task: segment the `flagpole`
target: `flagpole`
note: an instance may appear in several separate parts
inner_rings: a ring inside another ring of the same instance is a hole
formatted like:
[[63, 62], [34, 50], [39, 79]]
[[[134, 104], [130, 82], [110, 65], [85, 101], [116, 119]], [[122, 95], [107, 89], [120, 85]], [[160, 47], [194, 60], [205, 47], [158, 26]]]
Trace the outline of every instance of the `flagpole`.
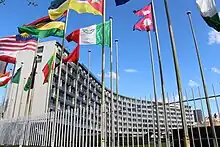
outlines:
[[47, 95], [46, 100], [47, 98], [45, 105], [45, 113], [49, 112], [48, 111], [48, 107], [49, 101], [51, 94], [51, 88], [53, 84], [53, 80], [55, 67], [56, 61], [56, 56], [57, 52], [55, 48], [54, 50], [54, 54], [53, 52], [54, 58], [53, 65], [54, 65], [50, 74], [50, 75], [47, 88]]
[[20, 116], [21, 108], [23, 95], [24, 89], [23, 91], [25, 84], [26, 78], [24, 78], [24, 82], [23, 82], [21, 96], [19, 105], [18, 116], [19, 118]]
[[58, 78], [57, 91], [56, 98], [55, 113], [55, 117], [53, 125], [52, 141], [51, 145], [53, 146], [51, 147], [54, 147], [55, 139], [55, 131], [56, 123], [57, 117], [56, 119], [58, 109], [59, 97], [59, 90], [61, 78], [62, 66], [61, 68], [62, 64], [62, 58], [65, 47], [64, 47], [66, 32], [68, 19], [69, 9], [67, 10], [67, 14], [65, 22], [64, 33], [62, 41], [62, 48], [60, 56], [60, 65]]
[[88, 70], [87, 77], [87, 93], [86, 108], [86, 134], [85, 145], [88, 146], [88, 121], [89, 117], [88, 119], [90, 105], [89, 102], [89, 96], [90, 84], [89, 86], [90, 78], [90, 61], [91, 51], [89, 48], [88, 53], [88, 68], [87, 72]]
[[171, 21], [168, 6], [167, 0], [164, 0], [164, 5], [166, 13], [167, 20], [169, 32], [170, 38], [172, 49], [173, 58], [174, 62], [176, 78], [177, 85], [178, 91], [179, 101], [181, 113], [181, 116], [183, 128], [184, 133], [183, 137], [184, 143], [184, 147], [190, 147], [190, 143], [188, 130], [186, 121], [185, 108], [183, 103], [183, 99], [182, 84], [181, 80], [179, 67], [177, 54], [173, 31], [171, 23]]
[[105, 96], [105, 10], [106, 8], [105, 4], [105, 0], [103, 0], [103, 4], [102, 9], [103, 14], [101, 15], [103, 15], [102, 20], [103, 25], [102, 32], [103, 39], [102, 46], [102, 76], [101, 80], [102, 86], [102, 90], [101, 97], [102, 95], [101, 104], [101, 147], [105, 147], [106, 145], [106, 140], [105, 136], [106, 138], [105, 132], [106, 134], [106, 113], [105, 108], [106, 110], [105, 101], [106, 103]]
[[116, 38], [115, 43], [115, 47], [116, 61], [116, 99], [117, 103], [116, 101], [117, 105], [116, 103], [117, 109], [117, 147], [121, 146], [120, 145], [119, 142], [120, 144], [119, 139], [120, 139], [119, 128], [119, 103], [118, 88], [118, 41]]
[[208, 94], [205, 80], [204, 73], [200, 57], [199, 50], [196, 38], [194, 29], [191, 16], [191, 12], [189, 11], [188, 10], [187, 14], [190, 24], [190, 26], [193, 38], [196, 51], [198, 61], [199, 65], [200, 73], [202, 79], [202, 83], [205, 96], [206, 102], [209, 118], [211, 128], [212, 136], [213, 138], [214, 136], [214, 147], [217, 147], [218, 146], [218, 142], [215, 130], [215, 127], [213, 122], [211, 110], [210, 103], [208, 98]]
[[[157, 53], [159, 65], [160, 79], [161, 88], [162, 94], [163, 103], [165, 120], [167, 120], [168, 120], [167, 115], [166, 105], [165, 105], [166, 103], [164, 82], [163, 71], [162, 61], [161, 57], [160, 48], [160, 44], [158, 32], [157, 23], [156, 13], [155, 11], [154, 0], [152, 0], [152, 5], [153, 9], [152, 9], [154, 20], [153, 18], [154, 24], [155, 33], [157, 48]], [[165, 121], [165, 127], [166, 139], [165, 137], [166, 141], [166, 146], [169, 147], [170, 145], [169, 134], [168, 129], [168, 125], [167, 121]]]
[[[18, 83], [16, 90], [15, 99], [13, 107], [12, 118], [14, 118], [15, 109], [16, 105], [18, 92], [19, 86], [21, 84]], [[20, 66], [21, 70], [23, 66], [23, 62], [21, 62], [21, 68]], [[19, 77], [19, 82], [20, 80], [20, 75]], [[14, 76], [14, 75], [13, 74], [13, 76]]]
[[156, 79], [155, 79], [156, 77], [154, 63], [153, 51], [152, 46], [151, 34], [150, 31], [147, 31], [149, 40], [150, 53], [151, 65], [152, 74], [153, 86], [154, 96], [156, 107], [156, 117], [157, 123], [158, 139], [158, 147], [162, 147], [161, 140], [160, 124], [159, 115], [158, 102], [157, 98], [156, 83]]
[[[76, 120], [76, 114], [77, 110], [77, 106], [76, 102], [77, 104], [78, 92], [78, 81], [79, 67], [79, 61], [77, 61], [76, 66], [76, 75], [75, 86], [75, 90], [74, 97], [75, 95], [74, 104], [74, 116], [73, 125], [74, 123], [73, 132], [73, 142], [72, 146], [75, 146], [75, 142], [76, 130], [75, 132], [76, 128], [76, 122], [75, 124]], [[78, 114], [77, 112], [77, 116], [78, 118]], [[78, 134], [77, 135], [78, 137]]]
[[111, 43], [110, 50], [110, 82], [111, 98], [111, 147], [115, 147], [115, 134], [114, 119], [114, 109], [113, 104], [114, 106], [113, 91], [113, 72], [112, 74], [113, 70], [112, 72], [113, 68], [113, 57], [112, 53], [113, 49], [112, 44], [113, 46], [112, 39], [112, 23], [113, 19], [112, 17], [108, 18], [110, 19], [110, 26], [111, 24], [110, 29], [111, 29], [110, 34], [111, 32], [110, 37], [110, 45]]
[[25, 116], [29, 115], [30, 113], [30, 107], [32, 99], [31, 96], [31, 87], [33, 83], [34, 73], [35, 68], [34, 70], [35, 64], [38, 64], [36, 63], [37, 55], [37, 49], [36, 49], [33, 62], [31, 73], [30, 78], [30, 85], [28, 89], [27, 99], [26, 103], [25, 112]]

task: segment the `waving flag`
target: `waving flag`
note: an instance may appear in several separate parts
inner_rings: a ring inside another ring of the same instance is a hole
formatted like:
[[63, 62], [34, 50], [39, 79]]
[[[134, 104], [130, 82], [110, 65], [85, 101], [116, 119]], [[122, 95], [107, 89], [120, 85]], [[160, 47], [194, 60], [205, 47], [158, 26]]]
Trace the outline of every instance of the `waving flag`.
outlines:
[[137, 16], [141, 16], [141, 19], [134, 25], [133, 29], [136, 30], [134, 29], [141, 31], [149, 31], [154, 29], [153, 21], [152, 6], [150, 3], [149, 5], [148, 5], [145, 7], [137, 11], [134, 11], [134, 12]]
[[6, 72], [8, 73], [2, 74], [0, 76], [0, 87], [4, 86], [10, 81], [11, 77], [10, 76], [10, 72]]
[[49, 80], [50, 75], [54, 67], [54, 62], [55, 54], [53, 54], [50, 58], [47, 63], [42, 70], [42, 71], [44, 75], [44, 80], [43, 84], [47, 83]]
[[72, 9], [79, 13], [91, 13], [95, 15], [102, 15], [103, 1], [104, 0], [53, 0], [51, 3], [51, 4], [48, 9], [49, 9], [48, 11], [50, 18], [54, 20], [55, 19], [61, 16], [66, 10], [71, 9]]
[[205, 21], [209, 26], [213, 28], [217, 31], [220, 32], [220, 17], [218, 12], [217, 11], [216, 6], [214, 0], [196, 0], [196, 2], [200, 11], [201, 15]]
[[[14, 36], [4, 37], [5, 38], [0, 38], [0, 61], [5, 61], [3, 62], [11, 63], [15, 64], [16, 60], [16, 56], [18, 52], [23, 51], [28, 51], [26, 50], [35, 51], [37, 47], [37, 41], [35, 39], [31, 38], [25, 40], [22, 36], [18, 35], [20, 36], [20, 40], [17, 40], [15, 34]], [[22, 41], [23, 40], [25, 41]]]
[[[97, 44], [102, 45], [103, 41], [103, 35], [102, 31], [103, 29], [103, 25], [101, 22], [100, 24], [96, 24], [91, 26], [79, 29], [74, 31], [66, 37], [66, 38], [68, 42], [73, 41], [82, 45]], [[110, 21], [106, 21], [105, 26], [105, 45], [109, 47], [110, 47], [110, 34], [111, 28], [110, 30], [111, 23]]]
[[45, 38], [51, 36], [59, 37], [63, 37], [64, 36], [64, 32], [66, 16], [66, 12], [64, 12], [60, 17], [54, 20], [51, 20], [49, 16], [46, 16], [39, 19], [29, 24], [18, 27], [19, 34], [20, 33], [26, 33], [30, 34], [39, 38]]
[[75, 62], [73, 63], [78, 62], [79, 58], [80, 49], [80, 45], [78, 44], [76, 48], [74, 49], [70, 55], [63, 59], [63, 62]]
[[134, 13], [138, 16], [143, 16], [152, 15], [152, 4], [150, 4], [141, 9], [137, 11], [134, 11]]
[[128, 2], [130, 1], [128, 0], [115, 0], [116, 6], [122, 5], [127, 3]]

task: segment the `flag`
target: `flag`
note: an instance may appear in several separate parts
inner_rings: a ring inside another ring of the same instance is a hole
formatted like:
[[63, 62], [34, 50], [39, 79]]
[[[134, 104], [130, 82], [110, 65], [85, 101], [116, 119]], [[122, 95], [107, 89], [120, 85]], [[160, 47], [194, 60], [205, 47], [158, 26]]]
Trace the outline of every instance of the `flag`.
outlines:
[[35, 78], [37, 66], [37, 63], [35, 59], [34, 65], [35, 63], [34, 68], [29, 77], [28, 78], [28, 79], [24, 87], [24, 91], [28, 91], [29, 89], [33, 89], [34, 85]]
[[53, 0], [51, 3], [51, 4], [48, 9], [48, 11], [50, 18], [54, 20], [55, 19], [61, 16], [66, 10], [71, 9], [72, 9], [79, 13], [91, 13], [95, 15], [102, 15], [103, 4], [103, 0]]
[[60, 17], [54, 20], [51, 20], [49, 16], [46, 16], [39, 19], [29, 24], [18, 27], [19, 34], [20, 33], [25, 33], [30, 34], [36, 37], [41, 38], [45, 38], [51, 36], [59, 37], [63, 37], [64, 36], [64, 32], [66, 17], [67, 12], [64, 12]]
[[135, 30], [136, 28], [136, 30], [145, 31], [149, 31], [154, 29], [153, 22], [152, 4], [150, 2], [150, 4], [141, 9], [137, 11], [134, 11], [135, 15], [140, 16], [141, 16], [141, 17], [138, 22], [134, 25], [133, 29]]
[[80, 46], [79, 43], [75, 49], [74, 49], [70, 55], [63, 59], [63, 62], [74, 62], [74, 63], [78, 62], [79, 58]]
[[213, 28], [217, 31], [220, 32], [220, 20], [219, 13], [217, 11], [216, 6], [214, 0], [196, 0], [196, 2], [200, 11], [200, 13], [203, 18], [208, 25], [209, 26]]
[[[103, 24], [101, 23], [99, 24], [93, 25], [88, 27], [82, 28], [74, 31], [66, 37], [66, 38], [68, 42], [73, 41], [82, 45], [97, 44], [102, 45], [103, 41], [103, 34], [102, 32], [103, 28]], [[111, 46], [110, 38], [111, 30], [111, 26], [110, 21], [106, 21], [108, 22], [105, 22], [105, 45], [109, 47]]]
[[122, 5], [127, 3], [128, 2], [130, 1], [128, 0], [115, 0], [116, 6]]
[[30, 51], [35, 51], [37, 47], [37, 41], [33, 39], [26, 39], [25, 41], [19, 40], [17, 40], [15, 34], [14, 36], [10, 36], [2, 38], [0, 38], [0, 61], [5, 61], [3, 62], [11, 63], [15, 64], [16, 60], [16, 56], [18, 52], [23, 51], [32, 50]]
[[139, 16], [143, 16], [152, 15], [152, 5], [150, 2], [150, 4], [141, 9], [137, 11], [134, 11], [135, 15]]
[[6, 72], [8, 73], [2, 74], [0, 76], [0, 87], [4, 86], [10, 81], [11, 77], [10, 76], [10, 72]]
[[153, 29], [153, 25], [152, 18], [151, 18], [147, 16], [146, 16], [142, 18], [134, 25], [133, 30], [146, 31], [154, 30]]
[[23, 67], [20, 67], [16, 72], [12, 79], [12, 83], [14, 83], [19, 84], [21, 72], [21, 68]]
[[43, 84], [47, 83], [49, 79], [51, 72], [54, 67], [54, 62], [55, 54], [53, 54], [50, 58], [46, 65], [44, 67], [42, 71], [44, 75], [44, 80]]

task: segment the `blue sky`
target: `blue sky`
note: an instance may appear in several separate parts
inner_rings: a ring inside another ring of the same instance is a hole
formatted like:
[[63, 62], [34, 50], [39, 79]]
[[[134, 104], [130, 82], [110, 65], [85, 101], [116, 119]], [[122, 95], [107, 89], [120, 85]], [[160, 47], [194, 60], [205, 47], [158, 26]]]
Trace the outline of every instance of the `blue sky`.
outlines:
[[[186, 13], [189, 9], [192, 13], [192, 17], [195, 29], [205, 73], [205, 76], [210, 95], [212, 94], [211, 85], [215, 83], [217, 94], [220, 88], [219, 82], [220, 80], [220, 64], [219, 60], [220, 48], [220, 35], [207, 26], [201, 17], [196, 5], [195, 1], [183, 0], [176, 2], [169, 0], [168, 1], [175, 38], [181, 74], [182, 83], [184, 89], [188, 89], [191, 87], [201, 86], [201, 80], [194, 46], [188, 20]], [[138, 97], [148, 96], [153, 93], [150, 61], [149, 54], [148, 38], [146, 32], [134, 31], [132, 30], [134, 23], [136, 23], [139, 18], [134, 15], [132, 11], [143, 7], [149, 3], [149, 0], [131, 0], [128, 4], [117, 7], [115, 5], [114, 0], [107, 0], [106, 18], [113, 17], [113, 39], [119, 39], [119, 90], [120, 94], [132, 97]], [[0, 5], [1, 26], [0, 33], [0, 37], [17, 34], [17, 27], [24, 24], [29, 23], [43, 16], [47, 15], [47, 9], [51, 1], [40, 0], [36, 0], [38, 7], [27, 6], [27, 0], [12, 1], [6, 0], [5, 5]], [[166, 92], [176, 92], [176, 80], [174, 70], [172, 54], [166, 18], [163, 1], [159, 1], [155, 0], [155, 8], [157, 19], [159, 32], [159, 36], [161, 44], [161, 52], [162, 58]], [[84, 27], [101, 22], [102, 18], [100, 16], [96, 16], [89, 14], [82, 14], [80, 15], [73, 11], [71, 11], [69, 17], [67, 33], [79, 28]], [[97, 77], [101, 70], [101, 46], [92, 45], [90, 46], [81, 46], [80, 61], [86, 65], [87, 65], [87, 50], [92, 49], [91, 64], [91, 70]], [[152, 32], [153, 45], [157, 80], [158, 94], [160, 93], [159, 71], [158, 67], [154, 35]], [[106, 47], [106, 75], [109, 71], [109, 49]], [[75, 43], [65, 43], [65, 46], [71, 50], [75, 47]], [[4, 89], [1, 87], [0, 94], [0, 103], [2, 98], [4, 95]], [[48, 38], [41, 41], [55, 39], [61, 41], [59, 38]], [[109, 78], [106, 76], [106, 85], [109, 86]], [[220, 4], [218, 1], [217, 7], [220, 12]]]

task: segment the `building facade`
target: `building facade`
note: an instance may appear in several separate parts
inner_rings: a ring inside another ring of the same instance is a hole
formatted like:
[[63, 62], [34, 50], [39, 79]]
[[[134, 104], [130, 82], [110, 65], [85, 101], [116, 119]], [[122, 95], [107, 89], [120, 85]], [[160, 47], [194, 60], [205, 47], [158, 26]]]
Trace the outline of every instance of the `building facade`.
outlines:
[[[101, 114], [101, 82], [90, 72], [89, 87], [87, 87], [87, 75], [88, 71], [85, 65], [79, 63], [78, 73], [78, 83], [76, 84], [76, 73], [77, 65], [73, 63], [63, 64], [61, 68], [62, 68], [61, 80], [60, 85], [58, 85], [58, 72], [60, 67], [56, 67], [53, 74], [52, 73], [51, 88], [48, 83], [44, 84], [43, 83], [44, 78], [42, 70], [44, 66], [56, 50], [57, 54], [57, 58], [59, 59], [59, 53], [61, 49], [61, 45], [55, 41], [49, 41], [47, 42], [43, 42], [38, 45], [37, 56], [38, 54], [36, 75], [34, 85], [34, 89], [29, 91], [30, 97], [29, 101], [31, 101], [30, 112], [29, 114], [33, 116], [38, 116], [44, 114], [49, 111], [54, 111], [56, 103], [56, 93], [59, 86], [59, 95], [58, 108], [60, 110], [70, 110], [74, 108], [74, 103], [76, 102], [77, 107], [79, 110], [77, 116], [82, 116], [82, 121], [77, 123], [85, 126], [86, 119], [88, 119], [88, 127], [98, 124], [100, 130]], [[113, 108], [115, 132], [119, 129], [119, 132], [127, 134], [142, 132], [152, 132], [157, 130], [156, 115], [156, 110], [155, 103], [146, 99], [140, 99], [132, 98], [120, 95], [117, 101], [115, 93], [113, 95]], [[17, 61], [16, 68], [17, 70], [23, 62], [20, 85], [12, 84], [7, 93], [7, 98], [8, 104], [4, 113], [4, 117], [9, 119], [19, 117], [23, 117], [26, 115], [28, 96], [28, 92], [23, 91], [24, 84], [27, 80], [31, 72], [31, 67], [33, 63], [33, 51], [28, 54], [26, 53], [20, 55]], [[169, 129], [181, 128], [182, 124], [181, 119], [180, 108], [178, 104], [171, 104], [166, 106], [168, 119], [166, 122], [168, 123]], [[105, 89], [106, 101], [106, 129], [110, 134], [111, 124], [111, 91], [107, 88]], [[165, 122], [163, 106], [160, 101], [158, 105], [159, 110], [160, 126], [163, 135], [165, 132]], [[193, 112], [190, 106], [185, 106], [187, 123], [193, 123], [194, 121]], [[76, 85], [78, 89], [77, 94], [77, 100], [75, 102], [75, 91]], [[88, 110], [88, 116], [86, 112], [87, 106], [87, 99], [89, 105]], [[89, 88], [89, 99], [87, 97], [87, 90]], [[67, 56], [68, 52], [66, 50], [64, 56]], [[117, 111], [119, 115], [117, 117]]]

